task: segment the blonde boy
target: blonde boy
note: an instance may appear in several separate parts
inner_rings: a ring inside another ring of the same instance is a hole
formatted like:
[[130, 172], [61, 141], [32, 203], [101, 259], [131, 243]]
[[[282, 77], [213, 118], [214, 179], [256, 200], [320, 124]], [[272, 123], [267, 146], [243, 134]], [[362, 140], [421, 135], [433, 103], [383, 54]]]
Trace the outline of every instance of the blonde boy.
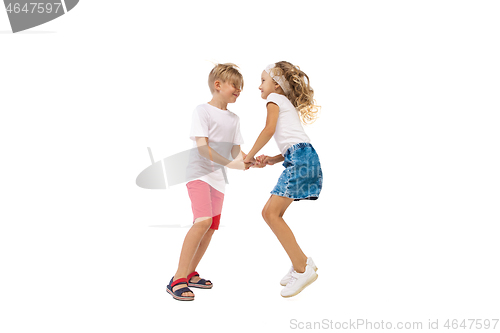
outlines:
[[[219, 227], [225, 188], [225, 167], [242, 170], [248, 169], [252, 164], [242, 162], [246, 155], [239, 149], [244, 140], [241, 135], [239, 117], [227, 109], [227, 105], [236, 101], [243, 88], [243, 77], [234, 64], [228, 63], [216, 65], [209, 74], [208, 84], [212, 95], [211, 101], [197, 106], [192, 115], [192, 121], [190, 137], [193, 141], [193, 146], [197, 147], [189, 165], [189, 173], [195, 176], [186, 184], [191, 201], [193, 213], [193, 225], [185, 236], [177, 270], [167, 287], [167, 291], [177, 300], [194, 300], [194, 294], [188, 287], [209, 289], [213, 286], [210, 280], [201, 279], [196, 270], [211, 240], [213, 234]], [[235, 160], [229, 161], [230, 156]]]

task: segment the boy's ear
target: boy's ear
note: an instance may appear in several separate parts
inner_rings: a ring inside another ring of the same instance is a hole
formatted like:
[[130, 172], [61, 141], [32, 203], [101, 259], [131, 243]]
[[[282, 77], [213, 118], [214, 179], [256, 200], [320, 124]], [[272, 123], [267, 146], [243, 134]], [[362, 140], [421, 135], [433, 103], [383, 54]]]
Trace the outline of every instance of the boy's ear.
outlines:
[[219, 91], [221, 87], [221, 82], [219, 80], [215, 80], [214, 83], [215, 90]]

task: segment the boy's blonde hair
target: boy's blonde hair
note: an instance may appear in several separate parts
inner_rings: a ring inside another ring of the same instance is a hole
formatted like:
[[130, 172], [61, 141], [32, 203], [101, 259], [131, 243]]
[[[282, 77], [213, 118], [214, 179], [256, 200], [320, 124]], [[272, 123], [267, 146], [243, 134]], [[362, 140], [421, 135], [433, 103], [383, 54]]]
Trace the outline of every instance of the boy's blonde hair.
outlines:
[[290, 90], [286, 96], [297, 109], [301, 120], [305, 124], [311, 124], [317, 119], [319, 111], [321, 107], [314, 104], [317, 102], [313, 99], [314, 95], [314, 91], [310, 85], [308, 76], [297, 66], [285, 61], [281, 61], [276, 63], [275, 62], [275, 67], [271, 69], [274, 75], [283, 75], [290, 85]]
[[239, 72], [238, 68], [235, 64], [229, 63], [225, 63], [223, 64], [217, 64], [211, 71], [208, 78], [208, 82], [211, 93], [213, 94], [215, 90], [214, 85], [214, 81], [218, 80], [223, 83], [226, 82], [233, 85], [236, 89], [243, 90], [244, 83], [242, 74]]

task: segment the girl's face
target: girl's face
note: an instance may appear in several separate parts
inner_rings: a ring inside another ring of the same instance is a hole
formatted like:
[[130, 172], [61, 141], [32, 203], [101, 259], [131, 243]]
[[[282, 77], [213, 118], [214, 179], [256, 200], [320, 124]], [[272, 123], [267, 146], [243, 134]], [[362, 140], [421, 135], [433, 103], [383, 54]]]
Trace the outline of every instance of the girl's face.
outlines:
[[237, 88], [231, 83], [227, 82], [224, 82], [220, 84], [220, 89], [219, 91], [220, 95], [224, 101], [224, 102], [229, 103], [235, 103], [237, 99], [241, 92], [241, 90]]
[[261, 86], [260, 84], [259, 89], [261, 92], [261, 98], [266, 99], [270, 93], [276, 93], [278, 92], [279, 84], [276, 83], [266, 71], [263, 71], [261, 75]]

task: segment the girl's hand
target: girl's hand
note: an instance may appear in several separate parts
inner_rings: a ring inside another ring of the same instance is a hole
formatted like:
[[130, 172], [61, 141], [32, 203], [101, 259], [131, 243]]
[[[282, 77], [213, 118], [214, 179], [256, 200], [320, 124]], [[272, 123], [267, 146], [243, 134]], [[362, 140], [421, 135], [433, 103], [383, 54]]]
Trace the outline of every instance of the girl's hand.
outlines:
[[255, 167], [262, 168], [266, 166], [267, 165], [274, 165], [276, 162], [275, 158], [270, 156], [264, 155], [259, 155], [261, 156], [257, 157], [257, 161], [256, 165], [253, 166]]
[[256, 161], [256, 164], [252, 167], [258, 168], [262, 168], [266, 166], [265, 162], [264, 164], [263, 162], [263, 158], [264, 160], [265, 155], [261, 155], [256, 158], [257, 163]]

